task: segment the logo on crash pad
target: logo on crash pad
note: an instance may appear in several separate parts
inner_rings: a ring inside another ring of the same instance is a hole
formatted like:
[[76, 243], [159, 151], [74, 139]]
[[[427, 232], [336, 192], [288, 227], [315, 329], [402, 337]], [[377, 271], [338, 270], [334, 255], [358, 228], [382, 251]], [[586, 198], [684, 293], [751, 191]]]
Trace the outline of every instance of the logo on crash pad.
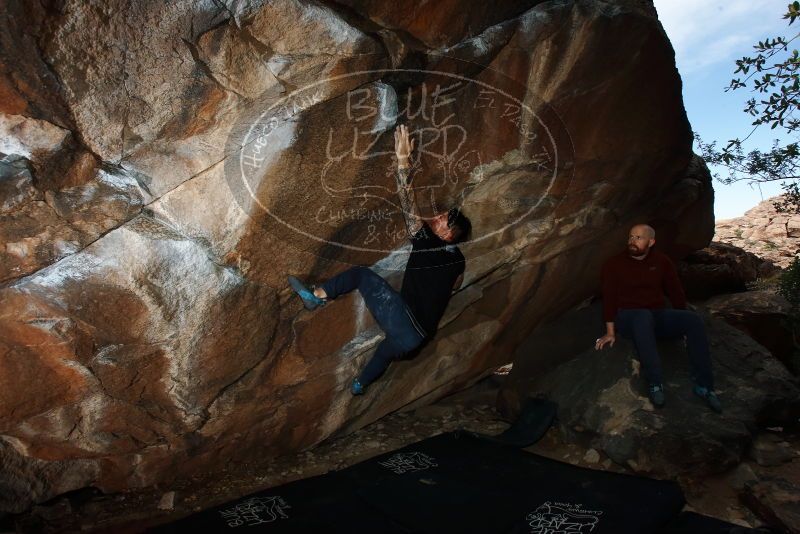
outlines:
[[249, 527], [265, 523], [270, 523], [280, 519], [289, 519], [285, 510], [291, 508], [287, 502], [279, 496], [271, 496], [269, 497], [255, 497], [249, 498], [239, 503], [232, 507], [220, 511], [221, 516], [227, 523], [228, 527], [234, 528], [242, 526]]
[[594, 531], [599, 522], [602, 511], [594, 511], [586, 510], [579, 504], [545, 502], [534, 511], [528, 514], [526, 518], [531, 528], [530, 534], [590, 533]]
[[425, 470], [434, 467], [439, 467], [435, 459], [421, 452], [410, 452], [408, 453], [398, 453], [393, 455], [385, 461], [379, 462], [379, 464], [397, 474], [401, 474]]

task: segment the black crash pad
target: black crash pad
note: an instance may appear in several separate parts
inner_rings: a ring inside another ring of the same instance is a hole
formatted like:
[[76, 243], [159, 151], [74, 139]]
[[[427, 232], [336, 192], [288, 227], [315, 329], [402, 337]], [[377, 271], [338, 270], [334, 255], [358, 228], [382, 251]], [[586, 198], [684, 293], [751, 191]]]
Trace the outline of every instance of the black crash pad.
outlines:
[[770, 529], [766, 528], [752, 528], [744, 527], [711, 517], [687, 511], [682, 513], [665, 527], [659, 534], [768, 534], [774, 531]]
[[684, 504], [682, 492], [676, 483], [586, 469], [555, 461], [464, 432], [453, 432], [436, 436], [335, 472], [269, 489], [196, 514], [156, 530], [164, 532], [233, 531], [250, 530], [280, 533], [322, 532], [409, 533], [551, 534], [561, 532], [618, 534], [656, 532], [678, 516]]

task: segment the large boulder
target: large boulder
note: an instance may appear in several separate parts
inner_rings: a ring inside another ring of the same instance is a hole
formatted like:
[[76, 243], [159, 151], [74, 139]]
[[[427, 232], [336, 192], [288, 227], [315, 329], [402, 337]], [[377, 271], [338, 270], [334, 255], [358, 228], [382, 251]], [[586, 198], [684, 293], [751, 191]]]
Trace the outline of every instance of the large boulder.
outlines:
[[[0, 509], [17, 511], [68, 490], [89, 486], [112, 491], [159, 483], [255, 456], [269, 456], [310, 447], [336, 432], [352, 430], [412, 402], [423, 403], [465, 387], [504, 362], [533, 327], [556, 316], [596, 291], [600, 261], [621, 247], [631, 223], [650, 220], [659, 231], [659, 243], [677, 257], [709, 243], [713, 230], [713, 191], [706, 166], [694, 155], [672, 48], [650, 5], [636, 1], [496, 2], [489, 8], [466, 10], [459, 3], [412, 1], [399, 16], [378, 2], [253, 1], [121, 2], [89, 3], [69, 0], [61, 3], [11, 2], [0, 13], [0, 114], [4, 137], [0, 184], [0, 255]], [[396, 284], [408, 252], [392, 183], [392, 131], [399, 120], [408, 122], [419, 138], [416, 188], [425, 215], [457, 203], [474, 219], [475, 238], [462, 247], [468, 259], [465, 287], [454, 296], [437, 336], [415, 360], [396, 364], [363, 398], [351, 398], [346, 385], [382, 337], [357, 295], [343, 298], [314, 314], [306, 313], [284, 284], [287, 272], [319, 281], [355, 263], [372, 265]]]
[[796, 374], [800, 371], [793, 334], [790, 324], [791, 305], [782, 295], [770, 290], [760, 290], [713, 297], [704, 303], [711, 314], [722, 319], [745, 333], [769, 350], [771, 354], [785, 364], [789, 370]]
[[773, 263], [734, 245], [714, 241], [707, 247], [689, 254], [677, 265], [679, 275], [688, 298], [703, 300], [715, 295], [746, 291], [749, 285], [760, 279], [768, 278], [776, 274], [779, 270]]
[[[741, 462], [759, 428], [768, 425], [795, 425], [800, 411], [800, 391], [797, 380], [768, 351], [738, 330], [704, 312], [715, 374], [716, 388], [724, 410], [721, 415], [710, 410], [691, 390], [690, 368], [682, 340], [662, 341], [659, 345], [665, 376], [666, 406], [658, 411], [649, 401], [633, 343], [619, 336], [614, 348], [595, 351], [594, 340], [602, 333], [601, 306], [597, 303], [572, 312], [548, 327], [543, 327], [531, 337], [541, 339], [552, 333], [550, 344], [539, 347], [526, 341], [528, 353], [519, 356], [498, 397], [499, 406], [508, 418], [515, 417], [524, 399], [531, 396], [542, 396], [558, 403], [559, 428], [565, 439], [603, 452], [615, 462], [642, 474], [670, 478], [681, 475], [699, 476], [721, 472]], [[534, 362], [544, 362], [543, 368], [552, 370], [540, 373], [531, 371], [538, 366]]]

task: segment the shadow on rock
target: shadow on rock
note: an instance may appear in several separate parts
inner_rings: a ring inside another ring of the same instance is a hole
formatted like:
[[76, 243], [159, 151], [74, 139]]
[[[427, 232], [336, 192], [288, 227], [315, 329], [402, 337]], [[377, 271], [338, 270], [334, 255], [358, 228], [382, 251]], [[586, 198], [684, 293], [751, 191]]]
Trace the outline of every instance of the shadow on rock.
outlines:
[[[713, 412], [692, 393], [691, 373], [683, 340], [666, 340], [659, 343], [665, 379], [666, 406], [656, 411], [647, 398], [645, 380], [639, 375], [639, 365], [633, 343], [618, 337], [614, 348], [594, 351], [593, 342], [603, 330], [599, 301], [588, 306], [571, 312], [555, 323], [539, 329], [524, 346], [528, 351], [517, 355], [514, 367], [498, 399], [498, 407], [507, 417], [514, 417], [522, 401], [529, 396], [540, 396], [559, 403], [559, 428], [565, 439], [605, 452], [613, 461], [639, 472], [661, 477], [691, 474], [696, 476], [724, 471], [740, 462], [760, 427], [771, 425], [791, 426], [797, 423], [800, 412], [800, 392], [797, 381], [766, 349], [738, 330], [700, 310], [706, 324], [714, 368], [717, 391], [725, 411], [720, 415]], [[546, 351], [535, 349], [537, 337]], [[537, 364], [548, 371], [536, 373]]]

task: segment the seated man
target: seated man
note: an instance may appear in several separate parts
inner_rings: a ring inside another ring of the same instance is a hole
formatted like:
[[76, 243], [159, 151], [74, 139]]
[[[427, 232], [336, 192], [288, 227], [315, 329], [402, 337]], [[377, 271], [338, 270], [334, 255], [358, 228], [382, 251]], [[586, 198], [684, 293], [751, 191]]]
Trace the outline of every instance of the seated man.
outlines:
[[409, 141], [408, 129], [403, 124], [395, 130], [395, 149], [398, 162], [397, 178], [399, 195], [412, 248], [406, 267], [400, 293], [396, 292], [384, 279], [366, 267], [354, 267], [337, 275], [318, 287], [310, 289], [294, 277], [289, 276], [289, 283], [302, 300], [307, 309], [312, 310], [341, 295], [358, 289], [368, 309], [386, 335], [377, 348], [374, 355], [351, 385], [352, 394], [359, 395], [388, 368], [390, 363], [418, 347], [425, 341], [433, 337], [453, 291], [460, 287], [465, 269], [465, 258], [455, 244], [467, 240], [472, 224], [457, 207], [436, 215], [426, 222], [422, 220], [410, 184], [409, 158], [415, 143]]
[[[686, 299], [672, 261], [664, 254], [652, 248], [655, 243], [655, 230], [648, 225], [640, 224], [633, 227], [630, 232], [627, 251], [612, 257], [605, 263], [602, 273], [602, 289], [604, 304], [604, 318], [607, 330], [604, 336], [596, 340], [595, 349], [600, 350], [607, 344], [613, 346], [615, 339], [615, 328], [624, 336], [633, 340], [640, 360], [644, 376], [648, 383], [648, 396], [655, 407], [662, 407], [665, 402], [661, 364], [656, 343], [656, 338], [672, 338], [686, 336], [687, 349], [693, 372], [694, 393], [703, 398], [714, 411], [721, 412], [721, 405], [713, 389], [713, 378], [708, 343], [703, 322], [699, 315], [686, 309]], [[665, 291], [674, 309], [665, 308]]]

